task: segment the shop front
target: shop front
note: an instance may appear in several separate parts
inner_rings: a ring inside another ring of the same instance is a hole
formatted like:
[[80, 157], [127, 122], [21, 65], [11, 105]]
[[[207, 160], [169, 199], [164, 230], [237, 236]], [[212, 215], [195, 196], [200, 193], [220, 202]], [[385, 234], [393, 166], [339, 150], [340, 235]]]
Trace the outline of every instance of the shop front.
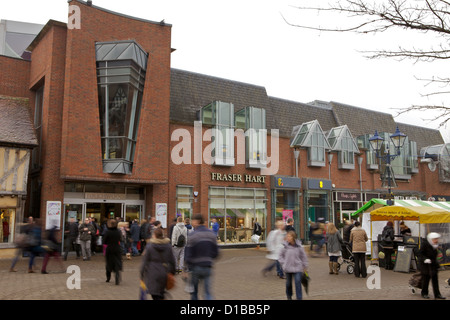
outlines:
[[272, 229], [274, 228], [276, 221], [281, 220], [285, 222], [289, 218], [294, 218], [294, 226], [295, 230], [300, 230], [300, 211], [299, 200], [301, 193], [301, 178], [278, 176], [271, 176], [272, 200], [272, 213], [271, 217]]
[[64, 197], [64, 224], [74, 220], [81, 221], [88, 217], [93, 218], [100, 224], [105, 220], [111, 218], [119, 218], [128, 223], [134, 219], [140, 220], [144, 218], [145, 206], [145, 192], [143, 187], [107, 184], [66, 183]]
[[248, 244], [253, 243], [251, 239], [255, 222], [258, 221], [263, 230], [260, 241], [264, 242], [266, 238], [267, 224], [267, 190], [260, 188], [242, 188], [209, 186], [209, 225], [211, 228], [215, 220], [219, 225], [219, 229], [217, 233], [218, 243], [223, 245], [244, 244]]
[[315, 222], [322, 218], [325, 221], [330, 221], [334, 222], [333, 217], [331, 210], [331, 202], [332, 204], [331, 195], [332, 185], [331, 180], [319, 179], [305, 178], [305, 183], [303, 184], [304, 196], [305, 222], [307, 239], [309, 239], [310, 232], [309, 228], [312, 222]]

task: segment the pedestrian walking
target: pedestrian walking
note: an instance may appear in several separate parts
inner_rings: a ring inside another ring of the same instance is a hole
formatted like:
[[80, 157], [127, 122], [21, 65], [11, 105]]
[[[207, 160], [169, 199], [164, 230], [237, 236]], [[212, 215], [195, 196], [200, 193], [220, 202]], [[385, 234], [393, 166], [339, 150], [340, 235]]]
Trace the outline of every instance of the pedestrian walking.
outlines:
[[80, 257], [80, 248], [78, 243], [77, 245], [77, 238], [79, 234], [79, 229], [78, 231], [79, 226], [78, 223], [75, 218], [71, 218], [67, 228], [65, 232], [66, 232], [67, 236], [65, 250], [64, 255], [64, 259], [66, 262], [68, 255], [69, 251], [73, 251], [72, 250], [76, 252], [76, 258], [79, 259]]
[[275, 266], [277, 271], [277, 276], [283, 279], [285, 278], [284, 273], [279, 261], [279, 255], [286, 237], [285, 225], [283, 221], [280, 220], [276, 222], [276, 229], [269, 232], [266, 242], [266, 247], [269, 252], [266, 256], [267, 260], [268, 259], [272, 261], [262, 270], [263, 276], [270, 272]]
[[392, 270], [393, 268], [392, 258], [392, 254], [394, 250], [394, 234], [393, 223], [389, 220], [386, 225], [383, 229], [381, 237], [381, 247], [383, 248], [385, 267], [386, 270]]
[[60, 267], [60, 271], [64, 273], [65, 269], [61, 259], [61, 255], [60, 251], [61, 245], [57, 239], [56, 232], [57, 234], [57, 227], [53, 226], [50, 230], [47, 231], [47, 236], [42, 245], [45, 250], [45, 254], [41, 270], [41, 274], [48, 274], [47, 270], [47, 266], [50, 259], [50, 257], [55, 257], [54, 258]]
[[171, 245], [172, 243], [172, 248], [176, 264], [176, 272], [181, 273], [184, 269], [184, 264], [185, 248], [187, 240], [187, 229], [184, 224], [183, 219], [180, 215], [177, 219], [177, 223], [174, 228], [172, 234]]
[[442, 296], [439, 289], [438, 276], [439, 263], [437, 262], [437, 258], [439, 243], [440, 234], [432, 232], [427, 235], [427, 239], [421, 242], [419, 253], [419, 260], [420, 272], [422, 276], [422, 287], [421, 296], [426, 299], [430, 298], [428, 293], [429, 289], [428, 290], [430, 279], [431, 281], [433, 290], [434, 298], [437, 299], [447, 299]]
[[121, 232], [117, 228], [118, 224], [117, 220], [113, 219], [109, 219], [107, 222], [107, 229], [104, 233], [103, 242], [106, 245], [105, 254], [106, 282], [110, 281], [112, 273], [115, 272], [115, 284], [119, 286], [120, 280], [120, 273], [122, 270], [122, 249], [120, 244], [123, 240]]
[[97, 246], [97, 239], [99, 238], [100, 234], [99, 227], [95, 218], [91, 217], [93, 218], [88, 219], [90, 220], [90, 224], [94, 227], [94, 232], [91, 233], [91, 254], [94, 255], [95, 255], [96, 250]]
[[32, 216], [30, 216], [27, 220], [27, 222], [23, 224], [20, 228], [20, 233], [16, 235], [15, 239], [16, 251], [10, 267], [10, 272], [17, 272], [17, 270], [15, 270], [15, 266], [17, 263], [19, 259], [23, 254], [23, 253], [27, 251], [30, 244], [31, 238], [30, 234], [32, 226], [34, 222]]
[[140, 271], [140, 276], [145, 285], [148, 294], [152, 296], [153, 300], [163, 300], [165, 297], [167, 278], [167, 273], [175, 274], [175, 259], [172, 251], [170, 239], [164, 237], [164, 232], [160, 227], [154, 230], [152, 237], [146, 247]]
[[343, 240], [340, 233], [337, 229], [333, 223], [329, 223], [327, 227], [327, 250], [329, 258], [329, 274], [339, 274], [338, 269], [338, 264], [339, 266], [338, 260], [341, 255], [341, 251]]
[[130, 233], [132, 253], [133, 256], [138, 256], [139, 254], [138, 248], [137, 247], [140, 240], [140, 229], [141, 227], [137, 219], [134, 219], [131, 225], [130, 229]]
[[192, 300], [198, 300], [199, 288], [199, 282], [203, 280], [205, 300], [212, 300], [213, 296], [211, 292], [211, 282], [213, 262], [219, 255], [218, 247], [216, 237], [213, 231], [205, 226], [205, 222], [201, 214], [195, 214], [191, 221], [195, 231], [189, 235], [188, 242], [185, 251], [185, 262], [190, 272], [192, 288], [191, 297]]
[[260, 247], [260, 240], [262, 233], [262, 228], [258, 221], [256, 219], [254, 224], [252, 237], [251, 237], [253, 241], [257, 244], [256, 249], [259, 249]]
[[283, 245], [283, 248], [280, 250], [279, 259], [281, 266], [286, 276], [286, 295], [288, 300], [292, 300], [293, 293], [292, 280], [294, 280], [295, 290], [297, 300], [302, 300], [302, 286], [301, 282], [303, 274], [307, 271], [308, 263], [307, 256], [299, 239], [297, 239], [297, 234], [293, 231], [287, 232], [286, 240]]
[[84, 222], [79, 227], [80, 244], [83, 258], [83, 261], [90, 260], [91, 256], [91, 247], [92, 235], [95, 231], [94, 227], [90, 222], [89, 218], [86, 218]]
[[35, 219], [33, 223], [31, 224], [27, 234], [28, 234], [29, 238], [28, 246], [25, 250], [28, 252], [30, 259], [29, 257], [28, 273], [34, 273], [33, 269], [35, 257], [42, 254], [44, 251], [41, 246], [42, 240], [42, 236], [41, 219]]
[[355, 262], [355, 266], [354, 273], [357, 278], [361, 277], [366, 278], [367, 276], [367, 271], [365, 262], [366, 244], [367, 240], [368, 242], [368, 237], [365, 231], [361, 226], [360, 222], [356, 221], [351, 231], [350, 236], [350, 241], [352, 244], [352, 251], [354, 258]]

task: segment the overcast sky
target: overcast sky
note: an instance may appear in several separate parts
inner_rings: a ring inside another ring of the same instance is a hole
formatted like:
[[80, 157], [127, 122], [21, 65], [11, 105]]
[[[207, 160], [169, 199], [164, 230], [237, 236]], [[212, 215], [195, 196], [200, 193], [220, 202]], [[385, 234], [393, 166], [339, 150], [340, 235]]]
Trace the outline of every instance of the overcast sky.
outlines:
[[[400, 31], [395, 33], [371, 35], [324, 33], [309, 31], [291, 26], [283, 18], [294, 24], [324, 25], [330, 21], [315, 12], [304, 13], [294, 7], [303, 4], [308, 0], [129, 0], [93, 0], [94, 5], [125, 14], [153, 21], [163, 20], [172, 25], [172, 47], [177, 50], [172, 54], [171, 67], [263, 86], [267, 89], [267, 95], [305, 103], [315, 100], [334, 101], [396, 115], [396, 109], [409, 107], [414, 104], [442, 104], [446, 96], [438, 96], [430, 100], [421, 96], [437, 89], [424, 86], [428, 83], [416, 79], [436, 76], [448, 76], [441, 71], [449, 68], [444, 62], [420, 63], [387, 59], [369, 60], [361, 52], [385, 48], [389, 45], [394, 49], [399, 44], [429, 48], [436, 40], [431, 35], [415, 34]], [[0, 18], [5, 19], [44, 24], [50, 19], [67, 22], [68, 5], [66, 0], [48, 0], [44, 1], [20, 0], [14, 1], [2, 1], [0, 5]], [[417, 112], [395, 117], [395, 121], [438, 129], [438, 122], [430, 122], [431, 114]], [[446, 142], [450, 142], [450, 124], [440, 130]]]

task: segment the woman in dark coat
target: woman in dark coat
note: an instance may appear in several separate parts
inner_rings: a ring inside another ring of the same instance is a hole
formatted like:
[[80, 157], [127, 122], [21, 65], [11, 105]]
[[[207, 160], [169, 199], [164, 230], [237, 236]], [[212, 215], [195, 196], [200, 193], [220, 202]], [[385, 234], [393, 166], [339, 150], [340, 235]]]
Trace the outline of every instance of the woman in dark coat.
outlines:
[[167, 271], [175, 275], [175, 259], [172, 250], [170, 239], [164, 237], [163, 229], [157, 228], [153, 232], [152, 237], [146, 246], [143, 260], [140, 273], [141, 277], [145, 284], [148, 292], [154, 300], [159, 300], [164, 299], [164, 296], [167, 278]]
[[390, 220], [383, 229], [382, 234], [381, 245], [383, 249], [385, 256], [384, 261], [385, 259], [385, 269], [388, 270], [392, 270], [393, 268], [392, 258], [392, 254], [394, 250], [394, 233], [393, 224]]
[[420, 247], [419, 254], [420, 270], [422, 277], [422, 287], [421, 296], [426, 299], [429, 299], [428, 290], [429, 283], [431, 278], [433, 290], [435, 300], [436, 299], [446, 299], [440, 293], [438, 281], [438, 273], [439, 265], [437, 261], [437, 255], [438, 241], [440, 237], [440, 234], [432, 232], [427, 235], [427, 240], [423, 240]]
[[117, 227], [117, 221], [114, 219], [109, 219], [107, 223], [108, 230], [105, 233], [103, 237], [103, 244], [106, 245], [105, 255], [106, 265], [106, 275], [107, 279], [106, 282], [110, 282], [111, 274], [113, 271], [115, 274], [115, 283], [117, 286], [120, 282], [120, 271], [122, 271], [122, 251], [121, 247], [120, 242], [123, 241], [121, 232]]

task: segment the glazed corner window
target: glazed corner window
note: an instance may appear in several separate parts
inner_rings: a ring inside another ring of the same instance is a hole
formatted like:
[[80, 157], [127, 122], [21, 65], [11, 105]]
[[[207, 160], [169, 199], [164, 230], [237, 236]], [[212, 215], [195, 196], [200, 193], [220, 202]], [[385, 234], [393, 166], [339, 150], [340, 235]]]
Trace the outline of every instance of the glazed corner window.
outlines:
[[115, 42], [99, 42], [95, 43], [97, 71], [101, 138], [103, 166], [103, 173], [131, 174], [137, 138], [137, 133], [147, 65], [148, 54], [134, 41], [117, 41]]
[[327, 137], [327, 138], [332, 150], [338, 152], [338, 169], [355, 169], [355, 153], [360, 153], [357, 145], [351, 134], [350, 130], [348, 129], [347, 125], [342, 126], [331, 129]]
[[213, 160], [213, 164], [224, 166], [234, 166], [234, 105], [231, 103], [227, 103], [219, 101], [215, 101], [201, 109], [201, 117], [202, 123], [212, 126], [212, 150], [211, 155]]
[[267, 162], [267, 140], [266, 117], [265, 109], [248, 106], [235, 113], [235, 126], [236, 128], [245, 130], [246, 152], [246, 168], [266, 168]]
[[325, 167], [325, 151], [331, 149], [329, 144], [318, 121], [314, 119], [313, 121], [305, 123], [301, 125], [294, 128], [293, 132], [295, 133], [294, 137], [291, 142], [291, 147], [307, 148], [308, 152], [308, 166], [312, 166]]

